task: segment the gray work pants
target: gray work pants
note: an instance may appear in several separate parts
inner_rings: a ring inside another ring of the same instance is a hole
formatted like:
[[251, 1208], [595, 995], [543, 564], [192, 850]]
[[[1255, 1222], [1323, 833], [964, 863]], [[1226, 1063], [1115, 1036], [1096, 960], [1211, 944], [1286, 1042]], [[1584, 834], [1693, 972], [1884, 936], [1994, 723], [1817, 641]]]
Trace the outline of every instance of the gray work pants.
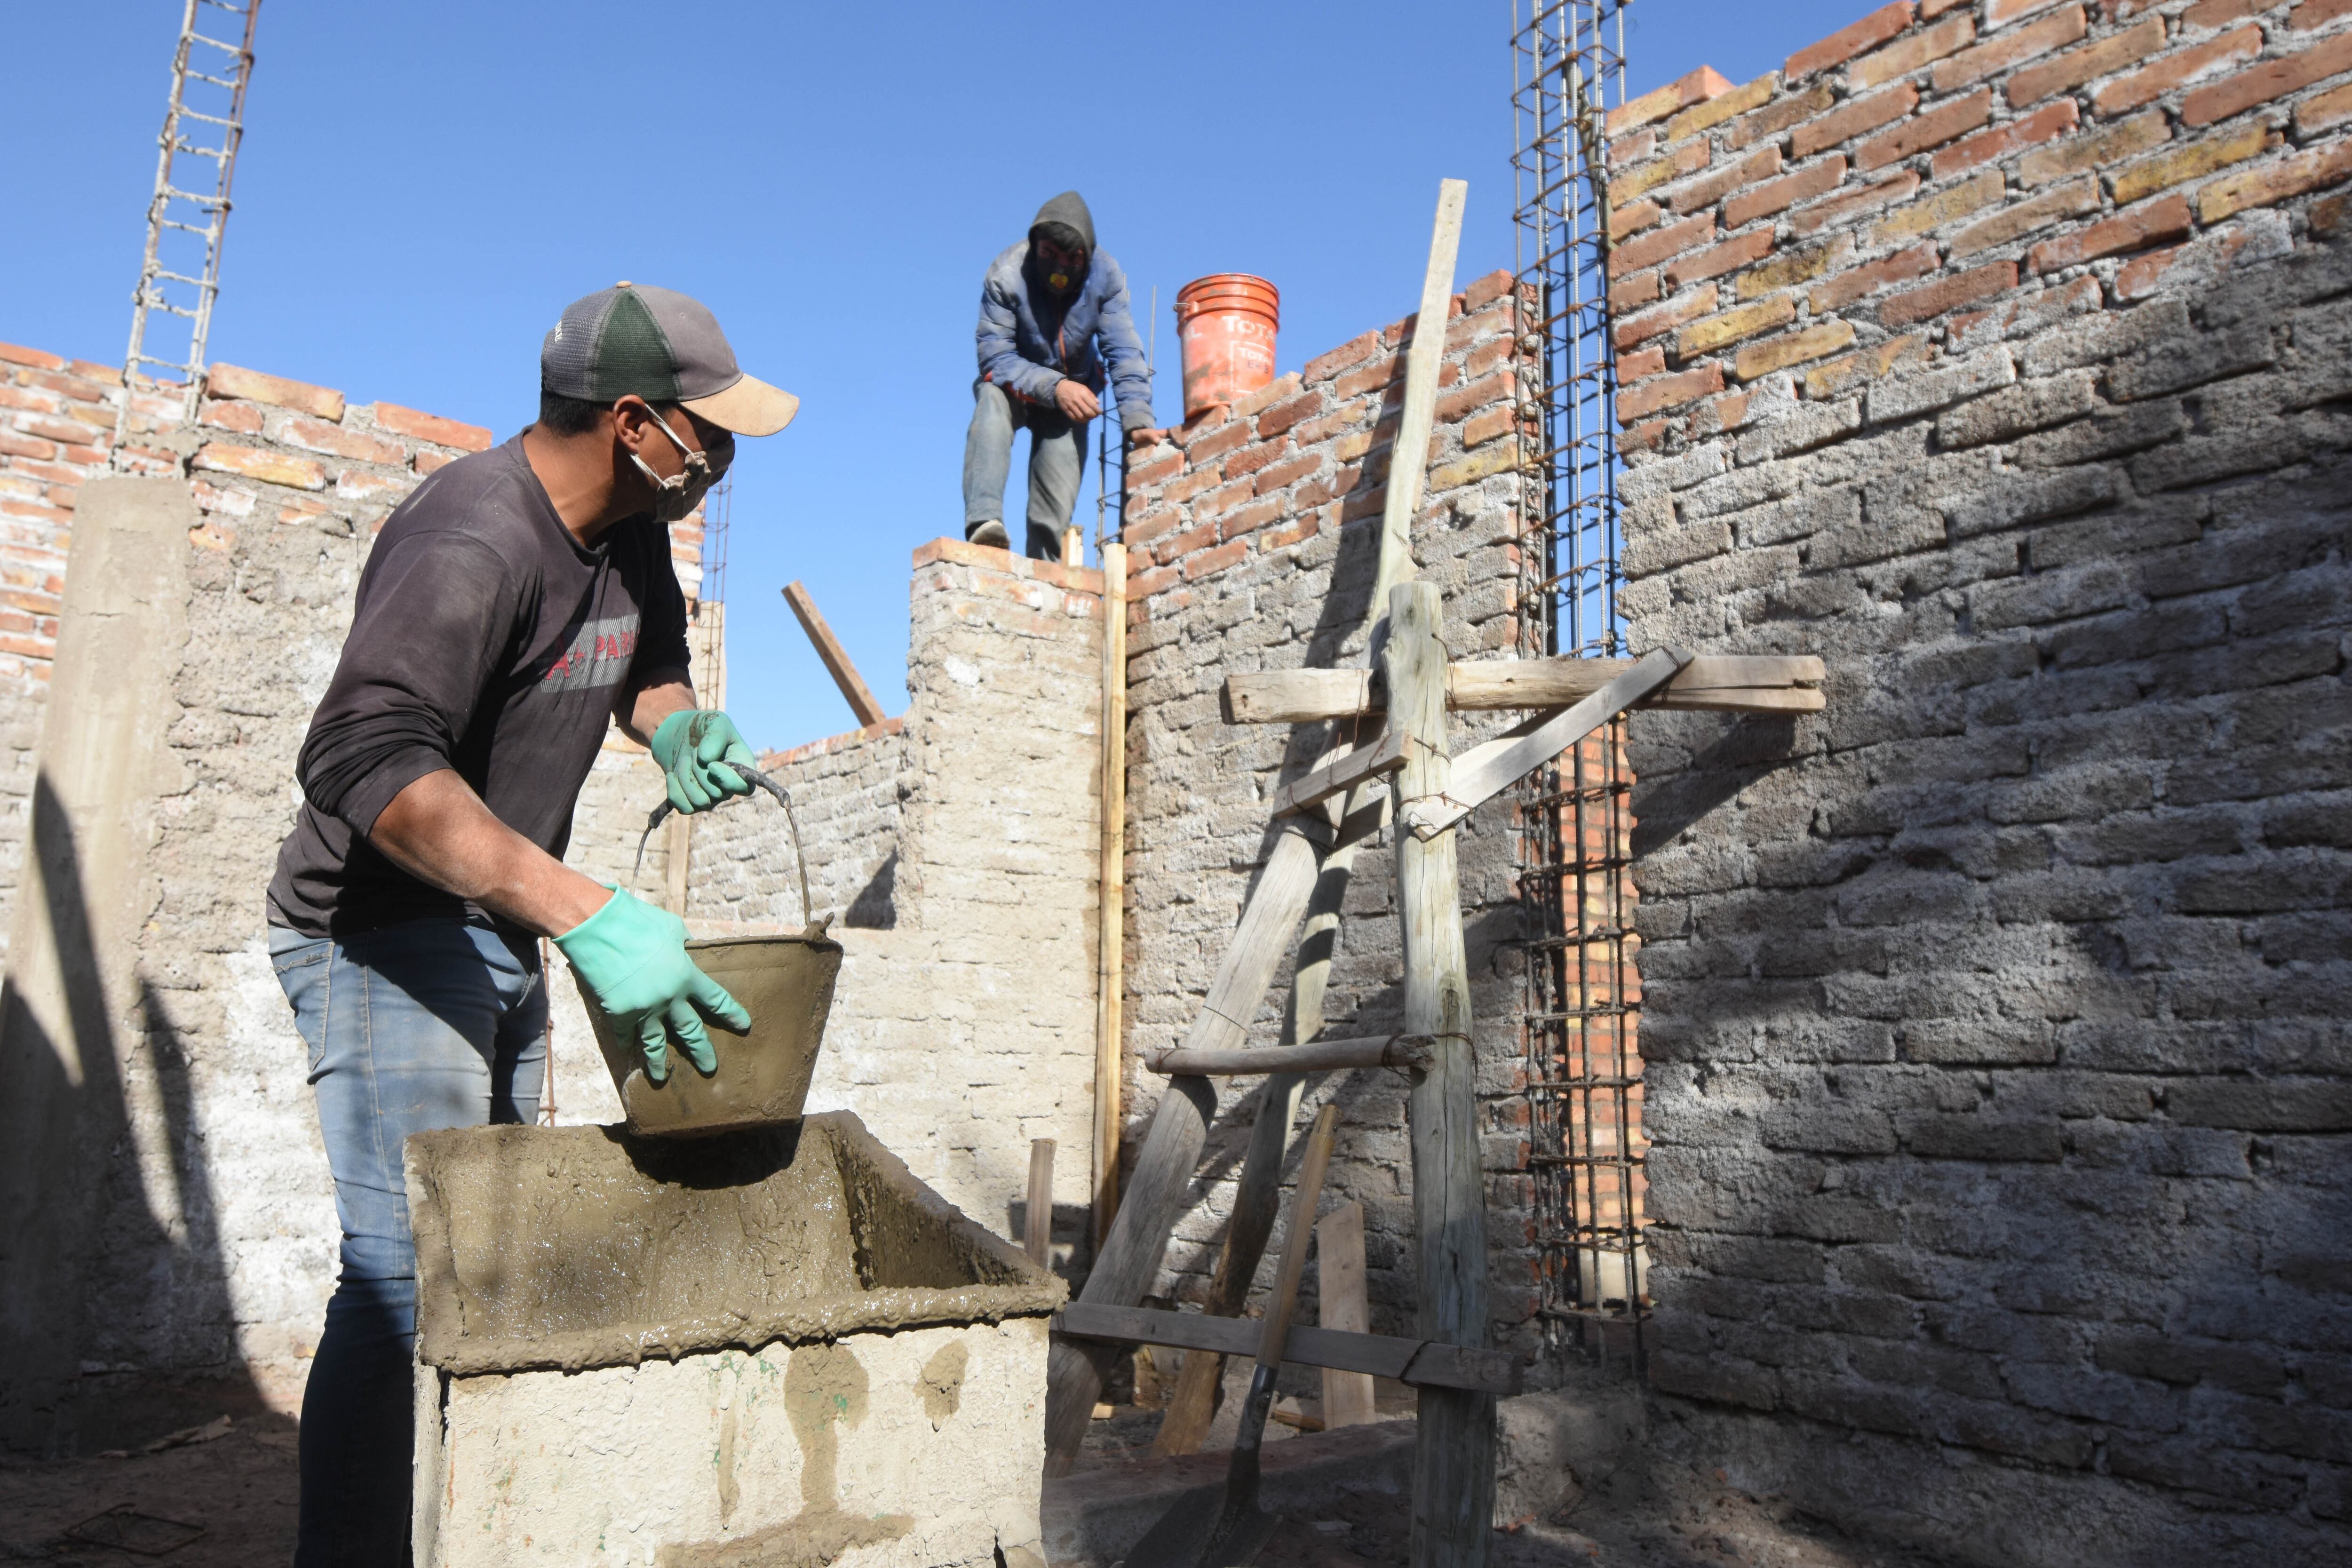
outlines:
[[1082, 480], [1089, 421], [1070, 421], [1057, 407], [1041, 406], [1008, 394], [992, 382], [976, 383], [974, 411], [968, 433], [962, 472], [967, 536], [982, 522], [1003, 520], [1014, 431], [1026, 427], [1031, 437], [1026, 510], [1027, 555], [1033, 559], [1060, 560], [1062, 532], [1069, 523]]

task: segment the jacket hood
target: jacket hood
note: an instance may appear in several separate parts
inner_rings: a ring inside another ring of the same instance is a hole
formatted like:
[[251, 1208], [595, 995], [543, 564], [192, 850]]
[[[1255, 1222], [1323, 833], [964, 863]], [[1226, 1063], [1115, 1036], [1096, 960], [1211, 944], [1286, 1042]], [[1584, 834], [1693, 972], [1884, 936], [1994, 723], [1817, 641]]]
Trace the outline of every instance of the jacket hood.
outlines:
[[1055, 223], [1067, 226], [1082, 237], [1087, 251], [1091, 255], [1097, 248], [1096, 233], [1088, 207], [1077, 192], [1071, 190], [1054, 196], [1038, 210], [1030, 226], [1032, 234], [1042, 225]]

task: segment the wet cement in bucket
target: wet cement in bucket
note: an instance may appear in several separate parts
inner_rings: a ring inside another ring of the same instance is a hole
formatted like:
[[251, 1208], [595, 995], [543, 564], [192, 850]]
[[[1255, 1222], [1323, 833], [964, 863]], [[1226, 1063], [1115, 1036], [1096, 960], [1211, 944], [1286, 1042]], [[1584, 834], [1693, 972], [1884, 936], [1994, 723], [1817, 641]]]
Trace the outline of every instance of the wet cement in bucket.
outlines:
[[748, 1010], [753, 1024], [746, 1035], [709, 1025], [718, 1070], [707, 1078], [674, 1049], [668, 1079], [657, 1086], [646, 1074], [639, 1042], [610, 1019], [583, 988], [582, 997], [632, 1130], [644, 1135], [702, 1137], [792, 1121], [801, 1116], [824, 1037], [844, 950], [819, 927], [795, 936], [771, 935], [690, 941], [685, 945], [695, 963]]

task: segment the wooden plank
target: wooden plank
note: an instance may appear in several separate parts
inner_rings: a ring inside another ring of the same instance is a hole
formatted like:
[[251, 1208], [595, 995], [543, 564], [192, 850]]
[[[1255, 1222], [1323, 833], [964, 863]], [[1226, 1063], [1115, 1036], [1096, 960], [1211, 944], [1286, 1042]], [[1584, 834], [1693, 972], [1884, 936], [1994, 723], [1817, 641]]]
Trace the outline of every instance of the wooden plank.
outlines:
[[[1401, 918], [1404, 1032], [1433, 1037], [1433, 1063], [1408, 1090], [1408, 1112], [1420, 1334], [1444, 1344], [1484, 1349], [1489, 1331], [1486, 1277], [1487, 1247], [1470, 991], [1459, 901], [1456, 836], [1449, 827], [1424, 837], [1401, 832], [1396, 840], [1397, 903]], [[1419, 1398], [1411, 1558], [1415, 1568], [1464, 1568], [1482, 1563], [1496, 1493], [1493, 1396], [1467, 1390], [1423, 1386]], [[1383, 667], [1391, 700], [1389, 723], [1411, 741], [1396, 793], [1407, 802], [1445, 795], [1450, 784], [1441, 595], [1433, 584], [1402, 584], [1393, 592]]]
[[[1679, 710], [1817, 711], [1823, 704], [1816, 687], [1826, 676], [1822, 660], [1814, 656], [1697, 656], [1662, 690], [1644, 700], [1643, 706]], [[1559, 658], [1458, 662], [1448, 666], [1448, 708], [1455, 711], [1566, 706], [1580, 700], [1635, 665], [1632, 659]], [[1234, 723], [1298, 723], [1384, 712], [1386, 689], [1371, 671], [1304, 669], [1237, 673], [1224, 679], [1225, 709]]]
[[[1407, 1338], [1352, 1332], [1293, 1322], [1283, 1343], [1284, 1362], [1388, 1377], [1423, 1388], [1475, 1390], [1488, 1395], [1517, 1393], [1524, 1374], [1517, 1358], [1507, 1352]], [[1127, 1346], [1144, 1342], [1224, 1355], [1253, 1356], [1263, 1335], [1257, 1321], [1189, 1312], [1070, 1302], [1051, 1321], [1057, 1344], [1080, 1342], [1101, 1345], [1112, 1358]]]
[[1105, 578], [1100, 769], [1101, 834], [1098, 873], [1098, 936], [1097, 1047], [1091, 1158], [1091, 1218], [1097, 1245], [1106, 1237], [1118, 1204], [1119, 1152], [1123, 1116], [1123, 942], [1126, 712], [1126, 547], [1109, 541], [1102, 548], [1102, 567]]
[[[1370, 1326], [1362, 1205], [1350, 1200], [1323, 1216], [1317, 1225], [1320, 1328], [1342, 1332], [1365, 1333]], [[1327, 1367], [1322, 1372], [1324, 1427], [1328, 1430], [1371, 1422], [1376, 1416], [1374, 1379], [1370, 1374]]]
[[[1195, 1173], [1216, 1100], [1207, 1079], [1188, 1075], [1169, 1079], [1133, 1166], [1125, 1194], [1080, 1297], [1088, 1303], [1131, 1305], [1149, 1289]], [[1187, 1048], [1232, 1048], [1241, 1044], [1275, 972], [1287, 954], [1318, 878], [1320, 852], [1297, 818], [1278, 835], [1186, 1041]], [[1048, 1475], [1066, 1474], [1076, 1457], [1110, 1365], [1108, 1354], [1057, 1344], [1049, 1361], [1046, 1427]]]
[[1032, 1141], [1024, 1215], [1024, 1249], [1030, 1258], [1042, 1267], [1050, 1267], [1050, 1245], [1053, 1212], [1052, 1188], [1055, 1140], [1037, 1139]]
[[1474, 747], [1449, 763], [1450, 780], [1433, 791], [1415, 793], [1404, 783], [1399, 786], [1406, 800], [1401, 821], [1423, 842], [1456, 825], [1485, 801], [1571, 747], [1643, 696], [1664, 684], [1691, 657], [1672, 645], [1654, 651], [1582, 701], [1528, 730]]
[[1427, 1063], [1430, 1041], [1401, 1034], [1319, 1040], [1299, 1045], [1283, 1045], [1220, 1051], [1194, 1051], [1175, 1047], [1147, 1061], [1148, 1069], [1160, 1074], [1241, 1075], [1276, 1072], [1293, 1074], [1370, 1068], [1423, 1068]]
[[1385, 707], [1384, 696], [1378, 696], [1372, 670], [1305, 668], [1237, 673], [1226, 676], [1223, 689], [1228, 723], [1294, 723], [1372, 713]]
[[1065, 528], [1062, 542], [1060, 563], [1066, 567], [1083, 567], [1083, 538], [1081, 530], [1074, 525]]
[[1274, 816], [1295, 814], [1375, 778], [1396, 771], [1402, 766], [1402, 739], [1388, 731], [1373, 745], [1359, 749], [1276, 790], [1268, 804]]
[[796, 579], [782, 589], [784, 597], [841, 692], [852, 709], [861, 727], [880, 723], [887, 717], [814, 603], [803, 584]]
[[1399, 426], [1392, 442], [1384, 498], [1379, 564], [1370, 606], [1374, 622], [1371, 648], [1376, 652], [1380, 639], [1379, 622], [1389, 614], [1391, 588], [1412, 574], [1409, 531], [1424, 490], [1430, 444], [1466, 194], [1465, 181], [1442, 179], [1423, 285], [1412, 341], [1406, 351], [1406, 377]]

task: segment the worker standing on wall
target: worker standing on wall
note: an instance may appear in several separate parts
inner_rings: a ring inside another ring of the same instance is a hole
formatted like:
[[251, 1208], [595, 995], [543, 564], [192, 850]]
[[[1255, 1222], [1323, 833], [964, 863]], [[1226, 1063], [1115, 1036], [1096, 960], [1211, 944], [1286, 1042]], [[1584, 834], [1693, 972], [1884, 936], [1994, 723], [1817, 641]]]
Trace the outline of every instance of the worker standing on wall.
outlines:
[[1136, 330], [1124, 275], [1113, 258], [1097, 248], [1090, 213], [1078, 193], [1070, 190], [1050, 199], [1036, 214], [1026, 238], [999, 254], [984, 276], [976, 338], [979, 374], [963, 466], [967, 540], [1010, 550], [1003, 500], [1014, 432], [1025, 428], [1031, 437], [1025, 554], [1057, 561], [1083, 476], [1088, 423], [1101, 413], [1107, 365], [1127, 440], [1153, 436], [1150, 374]]
[[386, 520], [360, 577], [351, 633], [299, 753], [302, 805], [268, 891], [270, 955], [304, 1041], [342, 1231], [340, 1276], [309, 1376], [300, 1425], [299, 1566], [408, 1563], [415, 1262], [401, 1160], [404, 1137], [433, 1129], [536, 1120], [547, 1006], [537, 938], [551, 936], [585, 989], [643, 1044], [649, 1078], [666, 1079], [673, 1045], [707, 1075], [716, 1064], [704, 1020], [747, 1029], [746, 1011], [692, 963], [681, 920], [562, 865], [578, 794], [612, 722], [652, 750], [677, 809], [693, 813], [751, 787], [728, 765], [753, 760], [725, 714], [698, 711], [688, 671], [686, 605], [671, 566], [667, 525], [687, 517], [732, 459], [735, 437], [772, 435], [793, 418], [796, 399], [742, 373], [712, 313], [686, 295], [625, 282], [572, 303], [543, 342], [540, 419], [503, 446], [457, 460], [426, 479]]

